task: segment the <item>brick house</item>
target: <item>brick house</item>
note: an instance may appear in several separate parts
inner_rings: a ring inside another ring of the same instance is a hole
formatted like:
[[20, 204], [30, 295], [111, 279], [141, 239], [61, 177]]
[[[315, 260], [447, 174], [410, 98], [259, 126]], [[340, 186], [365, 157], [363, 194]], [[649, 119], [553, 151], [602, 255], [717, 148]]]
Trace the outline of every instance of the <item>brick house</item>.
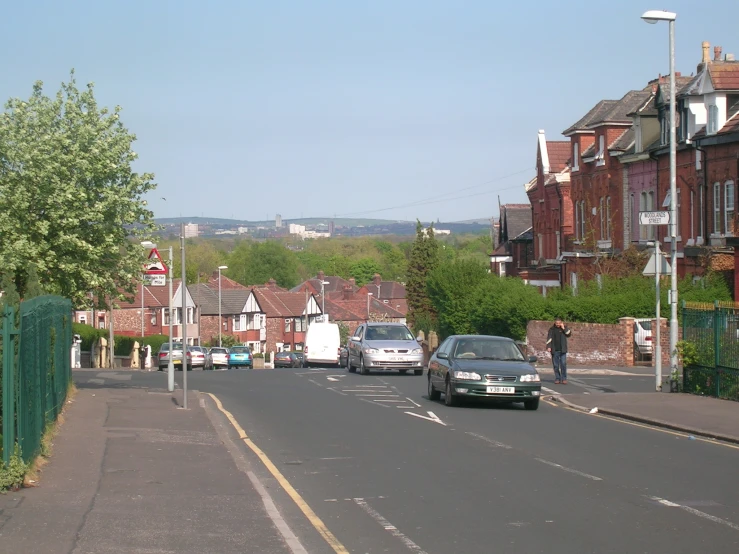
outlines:
[[[303, 350], [307, 328], [319, 316], [323, 314], [314, 294], [307, 291], [295, 292], [273, 289], [269, 287], [253, 287], [239, 320], [238, 327], [252, 333], [245, 342], [258, 352], [293, 350]], [[255, 334], [258, 330], [260, 334], [258, 340]]]
[[[386, 281], [382, 279], [381, 275], [376, 273], [373, 277], [372, 281], [358, 289], [359, 294], [366, 294], [371, 293], [375, 299], [391, 308], [396, 312], [403, 314], [402, 317], [407, 315], [408, 309], [405, 285], [396, 281]], [[343, 297], [344, 290], [340, 291]], [[331, 297], [329, 292], [327, 298]]]
[[518, 276], [521, 269], [530, 266], [534, 261], [533, 249], [532, 216], [531, 206], [526, 204], [507, 204], [499, 206], [499, 215], [498, 234], [496, 238], [497, 247], [490, 256], [490, 268], [492, 273], [501, 276]]
[[379, 299], [363, 290], [364, 288], [354, 291], [350, 285], [346, 285], [341, 294], [331, 293], [325, 300], [326, 313], [331, 321], [346, 324], [352, 334], [360, 324], [369, 321], [377, 321], [406, 322], [406, 314], [392, 307], [390, 303], [385, 303], [383, 299]]

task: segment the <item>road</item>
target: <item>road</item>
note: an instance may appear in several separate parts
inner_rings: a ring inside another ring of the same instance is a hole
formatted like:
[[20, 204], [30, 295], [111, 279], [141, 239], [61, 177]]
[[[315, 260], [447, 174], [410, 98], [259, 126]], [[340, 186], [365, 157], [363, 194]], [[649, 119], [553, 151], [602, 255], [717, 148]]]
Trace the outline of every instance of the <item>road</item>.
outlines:
[[[244, 445], [255, 473], [264, 482], [281, 513], [308, 552], [415, 553], [689, 553], [739, 551], [739, 497], [736, 483], [739, 449], [733, 446], [686, 439], [670, 432], [578, 412], [544, 401], [536, 413], [513, 407], [480, 404], [449, 408], [426, 397], [426, 378], [393, 374], [356, 375], [341, 369], [191, 372], [189, 387], [213, 394], [314, 515], [308, 519], [261, 460]], [[605, 390], [650, 390], [650, 375], [573, 375], [567, 390], [605, 394]], [[138, 373], [130, 384], [166, 387], [166, 375]], [[336, 538], [332, 547], [321, 533], [322, 528]]]

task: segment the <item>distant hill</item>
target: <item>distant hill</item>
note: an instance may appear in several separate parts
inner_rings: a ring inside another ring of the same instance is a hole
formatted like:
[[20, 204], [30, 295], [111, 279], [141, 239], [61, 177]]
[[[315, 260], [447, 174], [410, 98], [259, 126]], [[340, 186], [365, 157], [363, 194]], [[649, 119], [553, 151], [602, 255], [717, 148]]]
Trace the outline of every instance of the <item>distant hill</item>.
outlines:
[[[301, 218], [299, 219], [282, 219], [283, 226], [291, 224], [308, 225], [312, 226], [322, 224], [328, 225], [332, 220], [337, 227], [368, 227], [402, 225], [415, 225], [415, 221], [361, 218]], [[245, 226], [243, 227], [274, 226], [275, 220], [261, 220], [255, 221], [210, 217], [176, 217], [174, 218], [155, 218], [155, 223], [162, 225], [178, 225], [182, 223], [227, 227]], [[447, 228], [451, 226], [468, 225], [490, 225], [490, 218], [482, 218], [451, 222], [434, 222], [434, 226], [440, 228]], [[421, 222], [426, 226], [431, 222]]]

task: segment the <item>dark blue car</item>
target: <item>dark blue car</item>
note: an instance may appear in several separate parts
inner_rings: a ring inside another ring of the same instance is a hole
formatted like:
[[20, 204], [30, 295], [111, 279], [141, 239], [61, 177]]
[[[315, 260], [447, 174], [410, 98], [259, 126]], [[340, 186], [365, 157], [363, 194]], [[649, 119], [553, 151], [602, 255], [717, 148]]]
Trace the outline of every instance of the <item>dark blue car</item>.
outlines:
[[229, 349], [228, 362], [228, 369], [242, 367], [253, 368], [253, 358], [249, 347], [243, 346], [234, 346]]

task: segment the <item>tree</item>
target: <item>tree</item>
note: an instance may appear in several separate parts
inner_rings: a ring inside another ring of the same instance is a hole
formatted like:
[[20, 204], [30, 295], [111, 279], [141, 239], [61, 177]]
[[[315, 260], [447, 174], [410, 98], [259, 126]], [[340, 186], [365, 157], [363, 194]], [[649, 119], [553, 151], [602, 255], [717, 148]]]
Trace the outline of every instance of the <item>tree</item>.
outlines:
[[406, 296], [409, 308], [408, 321], [415, 331], [422, 329], [428, 332], [436, 320], [436, 311], [427, 294], [426, 281], [428, 275], [438, 264], [439, 258], [438, 245], [434, 236], [433, 225], [426, 229], [417, 219], [416, 238], [411, 248], [406, 281]]
[[357, 285], [361, 286], [370, 282], [375, 274], [381, 271], [380, 265], [374, 260], [370, 258], [364, 258], [352, 264], [350, 270], [350, 274], [355, 280]]
[[438, 315], [439, 333], [444, 337], [454, 334], [468, 334], [476, 332], [470, 320], [470, 314], [473, 308], [471, 301], [474, 292], [481, 282], [488, 277], [486, 265], [471, 259], [463, 259], [452, 262], [440, 263], [438, 267], [430, 271], [427, 277], [427, 290], [428, 296]]
[[275, 279], [278, 285], [285, 288], [291, 288], [298, 284], [298, 264], [294, 254], [280, 243], [272, 241], [264, 242], [239, 242], [228, 258], [226, 275], [233, 279], [246, 285], [264, 284], [271, 279]]
[[36, 82], [29, 100], [10, 99], [0, 117], [0, 268], [12, 275], [21, 297], [25, 294], [29, 262], [34, 260], [40, 286], [48, 292], [68, 297], [78, 306], [89, 305], [91, 297], [102, 308], [108, 295], [118, 296], [119, 287], [132, 293], [144, 260], [138, 240], [130, 240], [131, 235], [138, 239], [149, 236], [154, 229], [153, 215], [141, 197], [155, 187], [152, 174], [136, 174], [130, 166], [137, 157], [131, 146], [137, 138], [125, 128], [120, 119], [121, 107], [111, 110], [97, 106], [92, 84], [79, 91], [73, 73], [52, 99], [44, 94], [42, 82]]

